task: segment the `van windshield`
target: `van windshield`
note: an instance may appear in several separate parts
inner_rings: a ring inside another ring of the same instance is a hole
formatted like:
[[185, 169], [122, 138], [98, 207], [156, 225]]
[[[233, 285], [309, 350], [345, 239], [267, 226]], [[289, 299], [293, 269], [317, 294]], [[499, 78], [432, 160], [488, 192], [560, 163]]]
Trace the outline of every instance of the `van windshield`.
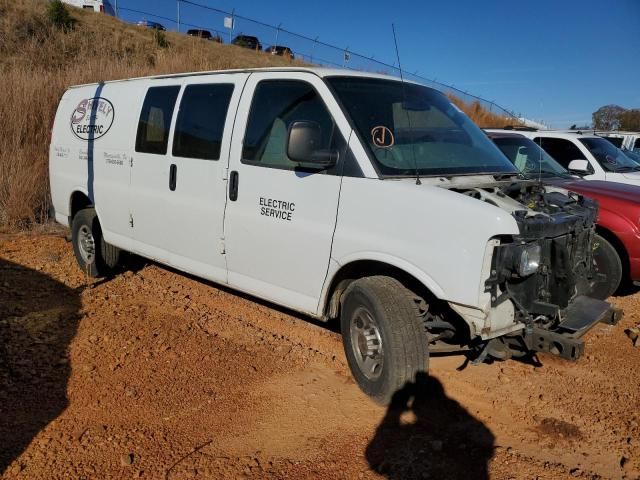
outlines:
[[369, 151], [379, 173], [385, 176], [444, 176], [489, 173], [517, 173], [514, 167], [486, 135], [463, 113], [438, 91], [419, 85], [390, 80], [354, 77], [329, 77], [327, 81], [336, 95]]

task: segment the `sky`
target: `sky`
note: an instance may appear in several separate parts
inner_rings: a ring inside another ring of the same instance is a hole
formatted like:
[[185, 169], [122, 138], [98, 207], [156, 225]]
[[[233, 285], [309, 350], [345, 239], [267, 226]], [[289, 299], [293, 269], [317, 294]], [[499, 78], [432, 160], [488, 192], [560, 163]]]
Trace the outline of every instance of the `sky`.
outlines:
[[[192, 0], [193, 2], [238, 14], [297, 33], [392, 64], [397, 63], [391, 24], [395, 25], [401, 63], [404, 70], [451, 85], [497, 103], [530, 119], [542, 120], [554, 128], [567, 128], [573, 124], [591, 124], [591, 113], [606, 104], [617, 104], [627, 108], [640, 108], [640, 0], [538, 0], [534, 2], [498, 0], [347, 1], [343, 0], [262, 1]], [[344, 62], [344, 53], [238, 18], [233, 32], [257, 35], [265, 46], [276, 42], [290, 46], [294, 51], [339, 64]], [[169, 29], [176, 29], [177, 9], [177, 0], [117, 0], [120, 16], [127, 21], [157, 20]], [[229, 32], [223, 25], [224, 14], [180, 2], [181, 31], [186, 31], [188, 24], [222, 32], [227, 42]], [[352, 67], [373, 68], [369, 64], [350, 55], [348, 62]]]

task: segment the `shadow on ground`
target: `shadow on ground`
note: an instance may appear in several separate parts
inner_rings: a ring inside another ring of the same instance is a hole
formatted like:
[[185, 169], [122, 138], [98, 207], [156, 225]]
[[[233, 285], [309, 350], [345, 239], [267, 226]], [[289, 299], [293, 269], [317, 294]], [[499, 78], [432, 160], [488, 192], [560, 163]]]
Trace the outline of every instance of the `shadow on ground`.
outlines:
[[0, 258], [0, 477], [3, 472], [19, 473], [23, 467], [18, 458], [40, 431], [63, 412], [67, 405], [66, 389], [71, 370], [68, 358], [68, 347], [76, 332], [79, 319], [80, 300], [78, 291], [72, 289], [44, 274], [4, 260]]
[[372, 469], [389, 479], [488, 479], [488, 463], [493, 455], [495, 438], [491, 431], [457, 402], [446, 395], [440, 381], [423, 373], [418, 373], [415, 383], [409, 383], [395, 394], [383, 420], [377, 429], [374, 437], [366, 448], [365, 456]]

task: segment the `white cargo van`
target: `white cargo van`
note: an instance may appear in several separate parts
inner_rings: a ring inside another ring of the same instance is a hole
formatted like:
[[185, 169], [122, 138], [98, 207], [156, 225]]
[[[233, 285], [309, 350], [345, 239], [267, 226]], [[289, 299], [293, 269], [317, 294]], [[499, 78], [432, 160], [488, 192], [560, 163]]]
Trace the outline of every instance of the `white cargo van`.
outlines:
[[619, 315], [609, 304], [586, 296], [598, 276], [591, 254], [597, 205], [581, 196], [519, 179], [515, 168], [480, 130], [439, 91], [391, 77], [338, 70], [292, 68], [227, 71], [151, 77], [72, 87], [64, 95], [57, 110], [50, 151], [51, 192], [58, 222], [70, 225], [76, 259], [89, 275], [103, 275], [116, 265], [123, 249], [323, 320], [340, 319], [347, 360], [360, 387], [379, 402], [385, 402], [419, 371], [427, 368], [428, 352], [463, 351], [480, 362], [488, 355], [504, 358], [533, 351], [550, 352], [576, 360], [583, 351], [582, 335], [599, 321], [614, 323]]

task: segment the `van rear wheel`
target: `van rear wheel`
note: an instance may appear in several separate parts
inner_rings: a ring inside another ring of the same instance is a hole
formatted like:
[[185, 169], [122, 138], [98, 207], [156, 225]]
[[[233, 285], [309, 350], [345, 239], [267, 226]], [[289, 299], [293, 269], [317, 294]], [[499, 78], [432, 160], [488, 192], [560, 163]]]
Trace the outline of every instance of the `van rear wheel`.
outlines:
[[94, 208], [86, 208], [78, 212], [72, 220], [71, 235], [74, 252], [77, 261], [81, 269], [89, 276], [94, 278], [104, 276], [110, 273], [110, 271], [118, 265], [120, 254], [120, 249], [111, 245], [104, 241], [98, 218]]
[[353, 375], [360, 388], [375, 401], [380, 404], [389, 404], [394, 393], [400, 389], [408, 382], [414, 381], [417, 373], [428, 369], [428, 352], [426, 332], [423, 323], [411, 294], [400, 282], [390, 277], [382, 276], [374, 276], [360, 279], [351, 283], [343, 295], [341, 314], [341, 327], [343, 343], [347, 360]]

